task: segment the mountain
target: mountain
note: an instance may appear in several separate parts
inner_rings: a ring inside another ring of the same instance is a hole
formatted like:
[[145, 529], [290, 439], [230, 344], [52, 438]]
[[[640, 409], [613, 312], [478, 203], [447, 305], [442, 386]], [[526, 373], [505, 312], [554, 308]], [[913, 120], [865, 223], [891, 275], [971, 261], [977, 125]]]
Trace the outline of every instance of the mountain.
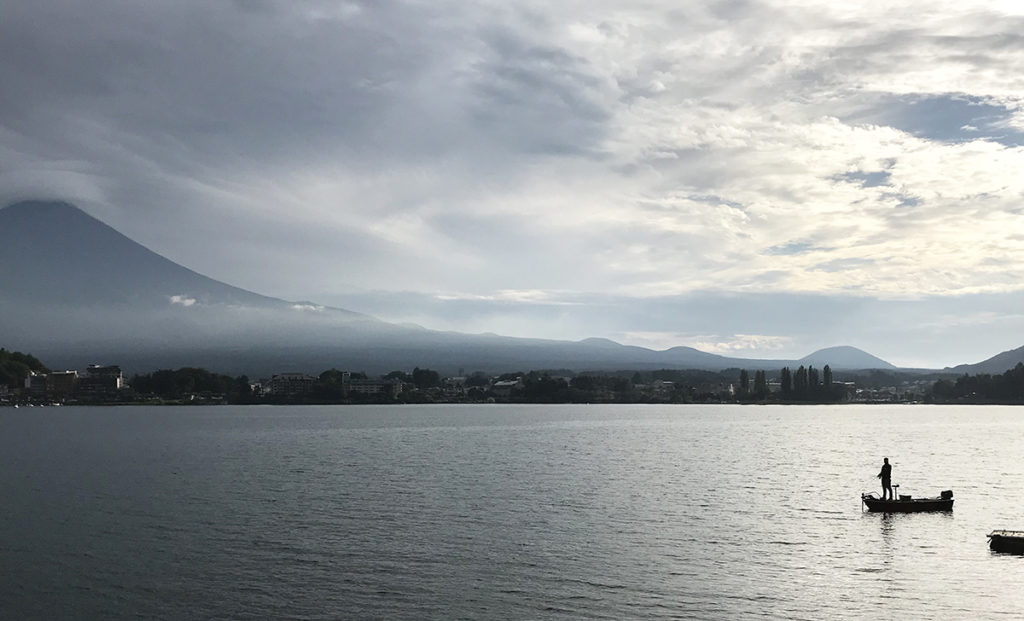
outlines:
[[[216, 281], [158, 255], [68, 203], [27, 201], [0, 210], [0, 346], [30, 352], [56, 368], [81, 368], [90, 363], [119, 364], [130, 372], [198, 365], [219, 372], [260, 376], [287, 371], [318, 372], [332, 367], [377, 374], [420, 366], [455, 375], [459, 370], [494, 372], [539, 369], [603, 370], [681, 368], [717, 370], [736, 367], [775, 369], [801, 361], [731, 359], [682, 346], [660, 352], [597, 338], [576, 342], [443, 332], [389, 323], [353, 311], [268, 297]], [[807, 358], [819, 366], [829, 363], [835, 368], [893, 368], [887, 363], [853, 348], [836, 348], [837, 359], [818, 361], [819, 351]]]
[[950, 368], [944, 370], [960, 374], [1001, 374], [1008, 370], [1013, 368], [1020, 363], [1024, 363], [1024, 346], [1011, 350], [1005, 351], [981, 362], [973, 364], [965, 364]]
[[877, 369], [896, 370], [895, 366], [862, 350], [849, 346], [838, 346], [822, 349], [800, 359], [797, 363], [803, 365], [812, 365], [821, 368], [827, 364], [833, 369]]

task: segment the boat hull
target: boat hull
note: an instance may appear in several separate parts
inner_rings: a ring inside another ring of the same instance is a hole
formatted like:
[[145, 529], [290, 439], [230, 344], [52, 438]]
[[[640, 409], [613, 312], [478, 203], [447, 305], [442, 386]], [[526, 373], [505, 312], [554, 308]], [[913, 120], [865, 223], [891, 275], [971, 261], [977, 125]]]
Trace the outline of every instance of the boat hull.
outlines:
[[989, 541], [990, 547], [993, 551], [1014, 554], [1024, 554], [1024, 532], [1020, 531], [1016, 531], [996, 530], [989, 534]]
[[899, 500], [884, 500], [869, 496], [862, 496], [862, 500], [870, 512], [897, 513], [929, 512], [952, 511], [954, 499], [950, 498], [930, 498]]

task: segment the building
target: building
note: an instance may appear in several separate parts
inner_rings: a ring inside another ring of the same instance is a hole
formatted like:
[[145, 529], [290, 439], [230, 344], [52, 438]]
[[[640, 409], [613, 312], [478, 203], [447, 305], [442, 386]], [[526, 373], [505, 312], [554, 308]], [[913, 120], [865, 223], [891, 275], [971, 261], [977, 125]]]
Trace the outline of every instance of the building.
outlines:
[[269, 389], [268, 392], [276, 396], [290, 397], [295, 396], [311, 394], [316, 380], [314, 377], [301, 373], [283, 373], [272, 376], [269, 385], [265, 385], [265, 390]]
[[347, 378], [343, 385], [347, 393], [370, 395], [383, 395], [390, 398], [396, 398], [402, 389], [402, 382], [397, 379], [355, 379]]
[[77, 386], [77, 394], [80, 398], [89, 399], [98, 399], [116, 397], [121, 389], [127, 387], [122, 372], [118, 365], [103, 365], [93, 364], [88, 367], [82, 376], [78, 377]]
[[466, 396], [466, 388], [467, 378], [463, 376], [446, 378], [442, 381], [442, 391], [445, 397], [450, 398], [458, 398]]
[[514, 380], [502, 380], [496, 381], [491, 385], [491, 390], [496, 397], [503, 398], [510, 398], [512, 394], [513, 390], [517, 390], [522, 389], [524, 385], [521, 378], [518, 378]]
[[28, 376], [25, 377], [24, 387], [28, 395], [29, 399], [38, 401], [46, 399], [46, 374], [30, 371]]
[[270, 380], [264, 378], [257, 381], [249, 383], [249, 388], [252, 395], [257, 397], [262, 396], [268, 392], [269, 392], [269, 386]]
[[65, 371], [58, 371], [47, 374], [46, 379], [46, 388], [47, 398], [57, 401], [61, 401], [75, 396], [77, 390], [79, 377], [78, 371], [74, 370], [67, 370]]

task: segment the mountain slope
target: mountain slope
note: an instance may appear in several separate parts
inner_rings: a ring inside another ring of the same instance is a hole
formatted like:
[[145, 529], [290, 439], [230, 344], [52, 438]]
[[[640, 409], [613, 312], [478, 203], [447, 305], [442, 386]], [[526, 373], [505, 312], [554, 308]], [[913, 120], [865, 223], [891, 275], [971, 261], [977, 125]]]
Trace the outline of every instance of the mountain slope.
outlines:
[[256, 307], [278, 307], [283, 301], [253, 293], [212, 279], [185, 268], [151, 251], [67, 203], [57, 202], [25, 201], [0, 210], [0, 279], [0, 286], [6, 297], [35, 302], [94, 305], [130, 304], [139, 310], [176, 304], [235, 304]]
[[981, 362], [973, 364], [966, 364], [947, 369], [949, 371], [958, 373], [975, 374], [1000, 374], [1015, 367], [1018, 363], [1024, 363], [1024, 346], [1011, 350], [1005, 351]]

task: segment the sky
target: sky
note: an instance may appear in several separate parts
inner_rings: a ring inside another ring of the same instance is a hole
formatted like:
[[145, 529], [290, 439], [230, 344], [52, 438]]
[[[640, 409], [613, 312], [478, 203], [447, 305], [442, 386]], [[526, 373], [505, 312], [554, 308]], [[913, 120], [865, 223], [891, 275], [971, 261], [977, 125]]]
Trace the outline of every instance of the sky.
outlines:
[[574, 340], [595, 336], [658, 349], [683, 345], [740, 358], [794, 358], [836, 344], [857, 346], [896, 365], [934, 368], [977, 362], [1024, 342], [1024, 2], [899, 2], [601, 0], [509, 1], [99, 0], [15, 0], [0, 5], [0, 205], [28, 198], [67, 200], [162, 255], [213, 278], [274, 297], [327, 304], [428, 328]]

